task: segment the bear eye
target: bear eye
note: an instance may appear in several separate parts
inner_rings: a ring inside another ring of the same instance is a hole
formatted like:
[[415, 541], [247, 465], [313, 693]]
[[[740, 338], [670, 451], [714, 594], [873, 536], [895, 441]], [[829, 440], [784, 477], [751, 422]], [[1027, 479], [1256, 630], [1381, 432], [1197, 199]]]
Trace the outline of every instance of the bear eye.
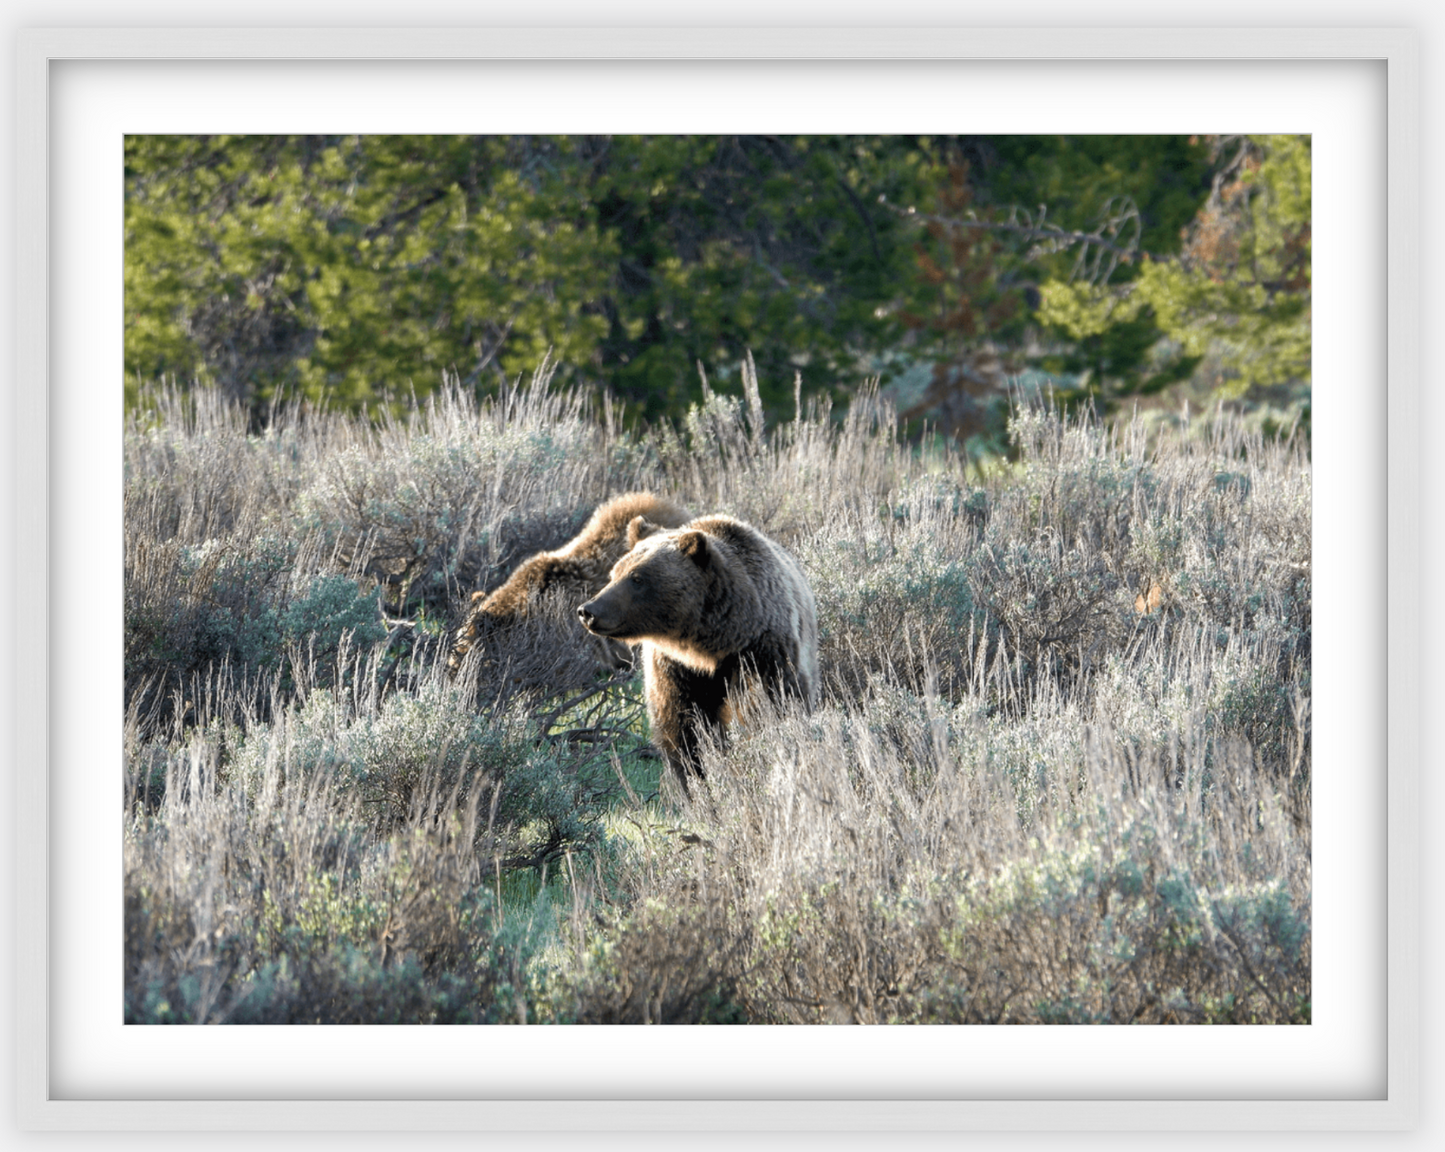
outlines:
[[632, 584], [640, 586], [643, 582], [641, 576], [634, 572], [630, 577]]

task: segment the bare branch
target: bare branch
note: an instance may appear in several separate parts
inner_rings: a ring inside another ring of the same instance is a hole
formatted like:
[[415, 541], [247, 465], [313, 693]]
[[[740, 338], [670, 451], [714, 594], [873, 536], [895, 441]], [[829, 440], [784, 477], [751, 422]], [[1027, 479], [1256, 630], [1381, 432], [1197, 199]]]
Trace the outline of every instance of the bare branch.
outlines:
[[1152, 254], [1141, 248], [1142, 224], [1137, 206], [1130, 197], [1115, 197], [1106, 203], [1098, 225], [1090, 232], [1062, 228], [1047, 221], [1047, 205], [1040, 205], [1035, 214], [1013, 205], [1006, 220], [985, 220], [970, 212], [963, 216], [948, 216], [924, 213], [883, 202], [887, 208], [904, 219], [922, 224], [933, 224], [947, 229], [970, 228], [1017, 235], [1033, 243], [1023, 256], [1030, 261], [1078, 247], [1079, 251], [1070, 275], [1070, 279], [1083, 279], [1091, 283], [1105, 283], [1121, 263], [1129, 263]]

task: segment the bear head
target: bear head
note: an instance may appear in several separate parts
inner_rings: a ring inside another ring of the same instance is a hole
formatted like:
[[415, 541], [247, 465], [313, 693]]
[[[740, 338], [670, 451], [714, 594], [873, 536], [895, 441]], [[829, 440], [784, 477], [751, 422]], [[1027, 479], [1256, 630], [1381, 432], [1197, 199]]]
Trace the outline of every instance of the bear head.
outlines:
[[578, 607], [578, 615], [585, 627], [596, 635], [631, 643], [647, 640], [669, 641], [695, 637], [702, 608], [708, 597], [710, 570], [718, 561], [717, 546], [704, 532], [686, 529], [666, 531], [638, 516], [630, 523], [628, 537], [633, 546], [612, 569], [610, 582], [596, 597]]
[[[605, 578], [605, 572], [594, 559], [541, 554], [528, 560], [500, 587], [491, 592], [474, 592], [461, 626], [457, 627], [449, 667], [454, 675], [469, 652], [485, 660], [504, 657], [510, 649], [527, 644], [532, 633], [542, 634], [532, 624], [537, 618], [556, 610], [569, 611], [578, 599]], [[607, 642], [602, 646], [604, 662], [614, 668], [630, 664], [630, 654], [625, 645]]]

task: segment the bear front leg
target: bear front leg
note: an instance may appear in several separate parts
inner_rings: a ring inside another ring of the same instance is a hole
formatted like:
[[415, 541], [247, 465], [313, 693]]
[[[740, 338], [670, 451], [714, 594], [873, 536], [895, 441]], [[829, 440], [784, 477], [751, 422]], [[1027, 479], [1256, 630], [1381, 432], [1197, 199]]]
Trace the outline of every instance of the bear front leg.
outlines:
[[703, 728], [720, 729], [726, 704], [728, 679], [724, 668], [713, 674], [696, 671], [653, 648], [646, 669], [647, 704], [653, 739], [686, 791], [689, 775], [704, 776], [698, 755], [699, 738]]

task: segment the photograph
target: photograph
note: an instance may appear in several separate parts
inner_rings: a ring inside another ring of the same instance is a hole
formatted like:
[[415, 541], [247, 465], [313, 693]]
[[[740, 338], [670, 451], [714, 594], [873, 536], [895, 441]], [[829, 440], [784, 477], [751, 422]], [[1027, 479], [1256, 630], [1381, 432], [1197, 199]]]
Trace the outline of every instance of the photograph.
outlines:
[[1179, 134], [125, 134], [123, 141], [123, 362], [103, 384], [121, 411], [124, 668], [120, 837], [124, 1024], [1313, 1024], [1312, 553], [1312, 134], [1183, 131]]

